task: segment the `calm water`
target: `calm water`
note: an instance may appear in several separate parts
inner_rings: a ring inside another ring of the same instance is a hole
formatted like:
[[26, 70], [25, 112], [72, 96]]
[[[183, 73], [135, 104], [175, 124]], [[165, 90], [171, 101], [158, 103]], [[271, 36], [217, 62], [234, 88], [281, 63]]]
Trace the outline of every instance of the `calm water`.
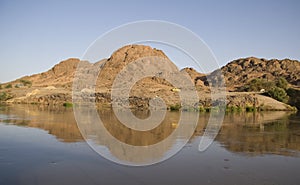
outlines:
[[[249, 113], [229, 114], [225, 116], [224, 122], [219, 134], [212, 145], [204, 152], [198, 152], [198, 145], [204, 131], [209, 114], [204, 113], [200, 114], [199, 123], [192, 137], [186, 146], [172, 158], [157, 164], [145, 167], [129, 167], [116, 164], [105, 159], [92, 150], [82, 138], [73, 115], [72, 109], [52, 109], [43, 107], [24, 105], [15, 105], [13, 106], [0, 106], [0, 185], [27, 184], [31, 185], [38, 184], [88, 184], [102, 184], [106, 185], [113, 184], [162, 184], [167, 185], [198, 184], [255, 184], [272, 185], [276, 184], [297, 185], [300, 181], [300, 115], [282, 112]], [[176, 127], [176, 121], [180, 116], [178, 112], [168, 112], [163, 124], [151, 134], [136, 133], [129, 129], [119, 124], [111, 110], [104, 110], [99, 112], [107, 130], [120, 141], [137, 146], [149, 145], [160, 141], [172, 133]], [[108, 149], [111, 154], [117, 156], [120, 151], [113, 149], [112, 144], [100, 137], [96, 137], [94, 142], [101, 147]], [[137, 116], [142, 118], [148, 116], [147, 112], [136, 112]], [[165, 151], [155, 153], [156, 156], [163, 156]], [[168, 143], [167, 148], [172, 148], [173, 143]], [[132, 157], [140, 157], [134, 153]]]

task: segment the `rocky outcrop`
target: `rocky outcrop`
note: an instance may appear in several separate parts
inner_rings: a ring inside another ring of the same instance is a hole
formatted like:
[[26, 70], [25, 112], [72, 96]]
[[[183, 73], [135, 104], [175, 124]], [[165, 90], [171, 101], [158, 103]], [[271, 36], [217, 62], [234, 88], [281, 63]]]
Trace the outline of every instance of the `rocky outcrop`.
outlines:
[[[168, 61], [168, 65], [176, 69], [177, 68], [168, 58], [161, 50], [154, 49], [148, 46], [138, 45], [128, 45], [130, 46], [125, 46], [119, 49], [112, 54], [110, 58], [105, 61], [97, 80], [97, 85], [96, 90], [104, 87], [108, 89], [111, 89], [113, 83], [116, 77], [121, 71], [126, 66], [131, 63], [144, 58], [144, 60], [151, 60], [152, 56], [153, 58], [158, 57]], [[147, 85], [155, 86], [162, 85], [170, 86], [171, 85], [164, 80], [158, 79], [159, 76], [155, 76], [151, 78], [150, 77], [142, 79], [139, 83], [140, 86]], [[154, 59], [152, 62], [152, 65], [156, 65], [155, 62], [161, 62]]]
[[239, 59], [231, 62], [221, 68], [223, 74], [225, 78], [227, 88], [234, 91], [238, 88], [243, 86], [255, 78], [260, 78], [265, 79], [268, 81], [273, 81], [281, 77], [285, 78], [291, 85], [300, 86], [300, 62], [295, 60], [286, 59], [282, 60], [272, 59], [271, 60], [261, 59], [253, 57]]
[[180, 71], [182, 71], [186, 72], [191, 78], [195, 85], [196, 86], [204, 87], [208, 85], [205, 84], [206, 78], [206, 74], [203, 74], [196, 71], [195, 69], [191, 68], [185, 68]]

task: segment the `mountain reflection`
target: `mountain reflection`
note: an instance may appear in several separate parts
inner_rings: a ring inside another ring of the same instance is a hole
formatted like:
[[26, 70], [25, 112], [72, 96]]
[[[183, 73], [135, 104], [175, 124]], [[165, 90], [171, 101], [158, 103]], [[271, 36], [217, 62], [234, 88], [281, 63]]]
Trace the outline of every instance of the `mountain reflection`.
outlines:
[[[257, 112], [255, 113], [232, 113], [225, 115], [222, 127], [216, 139], [223, 147], [232, 152], [251, 156], [267, 154], [288, 155], [297, 155], [300, 150], [300, 124], [299, 115], [283, 112]], [[78, 142], [83, 141], [82, 137], [75, 120], [72, 108], [45, 107], [36, 105], [11, 105], [0, 107], [0, 122], [25, 127], [32, 127], [46, 130], [50, 134], [55, 136], [59, 141], [66, 142]], [[163, 140], [167, 137], [176, 129], [178, 121], [180, 117], [180, 113], [176, 112], [167, 112], [165, 119], [157, 128], [147, 132], [137, 132], [130, 129], [121, 124], [110, 109], [104, 110], [98, 112], [103, 122], [106, 129], [115, 137], [122, 142], [136, 146], [145, 146], [154, 144]], [[200, 113], [199, 122], [190, 141], [192, 142], [204, 133], [206, 123], [208, 122], [209, 114], [205, 113]], [[110, 143], [99, 138], [95, 138], [95, 143], [106, 146], [111, 149]], [[150, 114], [147, 112], [133, 112], [138, 118], [146, 118]], [[169, 143], [167, 147], [171, 147], [174, 143]]]
[[226, 116], [224, 123], [220, 132], [216, 139], [219, 142], [228, 150], [235, 153], [240, 153], [252, 156], [266, 154], [289, 155], [300, 155], [296, 152], [300, 151], [300, 126], [299, 115], [290, 115], [285, 112], [266, 112], [262, 113], [252, 113], [240, 115], [236, 115]]
[[34, 105], [11, 105], [7, 106], [1, 106], [0, 111], [0, 122], [3, 122], [7, 124], [11, 124], [19, 126], [32, 127], [42, 129], [46, 131], [50, 134], [55, 136], [59, 140], [63, 142], [74, 142], [83, 141], [82, 137], [75, 121], [72, 109], [68, 108], [58, 107], [50, 107]]

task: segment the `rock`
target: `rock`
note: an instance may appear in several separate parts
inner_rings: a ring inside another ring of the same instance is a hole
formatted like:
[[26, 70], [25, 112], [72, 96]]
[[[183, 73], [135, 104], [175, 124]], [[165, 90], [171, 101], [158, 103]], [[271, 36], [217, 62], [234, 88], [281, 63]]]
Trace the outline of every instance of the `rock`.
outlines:
[[48, 86], [43, 89], [49, 90], [53, 90], [57, 89], [53, 86]]
[[38, 89], [36, 89], [31, 92], [26, 94], [26, 97], [37, 95], [39, 92], [40, 94], [40, 90]]
[[272, 59], [273, 60], [259, 59], [254, 57], [246, 58], [235, 60], [222, 67], [221, 69], [225, 79], [227, 88], [233, 91], [243, 86], [248, 82], [255, 78], [263, 78], [272, 81], [280, 77], [284, 77], [291, 85], [296, 85], [300, 79], [300, 62], [294, 60], [286, 59], [282, 60]]

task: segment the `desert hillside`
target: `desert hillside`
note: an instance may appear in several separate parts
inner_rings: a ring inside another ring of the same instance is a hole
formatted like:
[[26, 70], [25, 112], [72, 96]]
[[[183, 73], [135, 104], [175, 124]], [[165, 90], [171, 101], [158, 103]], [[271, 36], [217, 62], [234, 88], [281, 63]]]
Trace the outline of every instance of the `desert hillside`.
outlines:
[[291, 85], [296, 86], [300, 86], [300, 62], [295, 60], [286, 59], [282, 60], [272, 59], [271, 60], [261, 59], [253, 57], [238, 59], [231, 62], [221, 68], [223, 74], [225, 78], [227, 89], [235, 90], [239, 88], [256, 78], [264, 79], [268, 81], [273, 81], [281, 77], [286, 79]]
[[[263, 79], [267, 81], [274, 81], [280, 78], [284, 78], [288, 83], [288, 87], [293, 88], [292, 95], [292, 99], [297, 99], [299, 94], [300, 72], [300, 64], [298, 61], [286, 59], [282, 60], [273, 59], [269, 60], [251, 57], [242, 59], [235, 60], [222, 67], [221, 70], [224, 76], [228, 92], [227, 99], [228, 105], [235, 107], [246, 107], [253, 106], [257, 107], [268, 104], [272, 106], [267, 109], [289, 110], [290, 106], [265, 96], [259, 92], [237, 92], [254, 79]], [[72, 102], [72, 85], [75, 73], [80, 60], [72, 58], [61, 62], [46, 72], [24, 77], [5, 84], [1, 84], [0, 95], [1, 100], [10, 103], [31, 103], [38, 104], [55, 105]], [[94, 64], [86, 62], [86, 66], [91, 69], [99, 66], [101, 70], [96, 82], [96, 88], [95, 99], [98, 104], [110, 105], [112, 85], [117, 76], [127, 65], [140, 58], [147, 57], [159, 57], [166, 61], [168, 66], [173, 70], [189, 76], [190, 80], [195, 86], [198, 92], [199, 98], [199, 106], [204, 107], [212, 107], [209, 93], [210, 89], [206, 76], [189, 67], [179, 70], [161, 50], [142, 45], [129, 45], [121, 48], [114, 52], [108, 59], [104, 59]], [[166, 104], [169, 106], [180, 104], [179, 94], [180, 89], [176, 88], [162, 77], [168, 72], [163, 70], [160, 73], [140, 80], [134, 85], [130, 93], [130, 100], [132, 107], [148, 108], [150, 98], [160, 97], [165, 100]], [[147, 61], [154, 65], [159, 66], [159, 61]], [[216, 71], [208, 75], [214, 75]]]
[[71, 87], [72, 83], [73, 83], [73, 79], [77, 65], [80, 61], [79, 59], [73, 58], [69, 58], [71, 59], [64, 60], [57, 64], [49, 70], [41, 73], [23, 77], [12, 82], [10, 83], [15, 87], [17, 86], [15, 85], [23, 86], [22, 81], [27, 81], [31, 82], [31, 86], [38, 87], [45, 87], [49, 86], [62, 87]]

